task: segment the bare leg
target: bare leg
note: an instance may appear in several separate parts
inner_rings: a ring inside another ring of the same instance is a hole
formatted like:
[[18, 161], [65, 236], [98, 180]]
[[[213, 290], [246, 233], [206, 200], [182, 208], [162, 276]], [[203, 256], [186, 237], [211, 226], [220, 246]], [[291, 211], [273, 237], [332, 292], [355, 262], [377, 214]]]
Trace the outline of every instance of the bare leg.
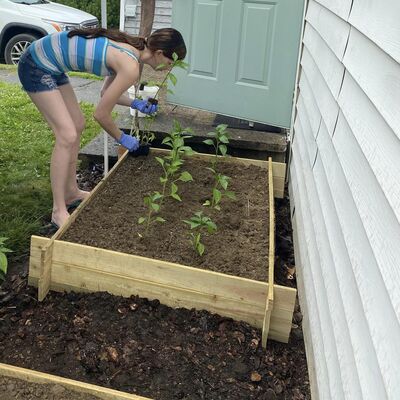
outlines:
[[51, 158], [50, 175], [53, 198], [53, 205], [52, 220], [60, 226], [65, 223], [69, 216], [65, 203], [65, 190], [68, 181], [70, 165], [75, 157], [75, 149], [78, 136], [75, 125], [59, 90], [53, 90], [44, 92], [28, 93], [30, 97], [38, 109], [44, 116], [54, 133], [55, 137], [55, 144]]
[[89, 192], [83, 191], [78, 188], [76, 177], [77, 162], [80, 142], [80, 137], [85, 127], [85, 121], [84, 116], [80, 108], [75, 94], [71, 85], [70, 84], [66, 84], [59, 87], [59, 90], [70, 115], [74, 123], [77, 134], [77, 137], [72, 150], [70, 162], [68, 170], [68, 177], [65, 189], [65, 200], [66, 204], [69, 204], [75, 200], [80, 199], [85, 199], [89, 194]]

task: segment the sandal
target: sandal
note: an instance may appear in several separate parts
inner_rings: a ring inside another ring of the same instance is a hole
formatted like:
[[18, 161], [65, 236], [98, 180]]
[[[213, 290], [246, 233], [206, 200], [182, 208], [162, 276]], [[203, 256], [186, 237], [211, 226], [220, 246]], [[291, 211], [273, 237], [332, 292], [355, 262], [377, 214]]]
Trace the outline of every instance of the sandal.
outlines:
[[66, 204], [67, 211], [69, 212], [76, 209], [81, 203], [82, 203], [83, 199], [77, 199], [72, 202], [68, 204]]

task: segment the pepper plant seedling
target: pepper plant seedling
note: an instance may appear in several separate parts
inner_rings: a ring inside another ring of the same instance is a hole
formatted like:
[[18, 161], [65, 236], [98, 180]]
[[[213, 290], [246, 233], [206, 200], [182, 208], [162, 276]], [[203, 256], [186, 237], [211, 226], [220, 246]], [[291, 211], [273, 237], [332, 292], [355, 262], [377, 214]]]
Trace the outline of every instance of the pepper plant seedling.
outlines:
[[[146, 115], [144, 119], [144, 126], [142, 132], [140, 130], [140, 126], [139, 121], [138, 112], [139, 111], [135, 110], [135, 114], [132, 119], [130, 134], [135, 136], [139, 141], [141, 145], [147, 145], [152, 142], [155, 138], [154, 134], [151, 130], [152, 125], [155, 119], [155, 115]], [[171, 72], [175, 68], [180, 68], [186, 70], [189, 65], [183, 61], [178, 59], [178, 55], [174, 52], [172, 55], [173, 62], [171, 63], [167, 73], [161, 83], [159, 83], [152, 81], [147, 83], [148, 86], [157, 86], [158, 90], [154, 96], [154, 99], [149, 99], [156, 104], [159, 102], [156, 99], [160, 90], [164, 87], [167, 87], [167, 92], [172, 94], [173, 92], [168, 86], [168, 81], [170, 81], [174, 87], [178, 81], [176, 76]], [[159, 70], [165, 67], [165, 64], [161, 64], [156, 67], [156, 70]], [[136, 97], [139, 98], [137, 95], [138, 91], [136, 89]]]
[[212, 191], [212, 196], [211, 200], [206, 200], [203, 205], [212, 207], [220, 211], [220, 203], [224, 195], [232, 200], [236, 198], [234, 191], [227, 191], [230, 179], [229, 177], [218, 172], [217, 167], [218, 160], [220, 156], [225, 157], [227, 152], [227, 144], [229, 144], [229, 137], [226, 131], [227, 125], [225, 124], [221, 124], [216, 127], [215, 132], [210, 132], [206, 135], [211, 138], [202, 141], [206, 144], [214, 147], [214, 151], [215, 155], [212, 160], [212, 165], [208, 169], [214, 174], [214, 185]]
[[163, 169], [163, 176], [159, 178], [162, 185], [162, 196], [161, 203], [165, 197], [168, 184], [170, 185], [169, 195], [176, 200], [181, 201], [181, 199], [178, 193], [178, 187], [177, 182], [179, 181], [186, 182], [194, 180], [188, 171], [179, 172], [184, 162], [182, 155], [191, 156], [194, 152], [191, 147], [185, 145], [185, 139], [192, 137], [188, 133], [192, 132], [190, 128], [182, 128], [178, 121], [174, 120], [174, 129], [163, 139], [162, 143], [169, 147], [171, 149], [168, 155], [161, 157], [155, 157]]
[[190, 226], [190, 230], [195, 230], [196, 233], [190, 232], [190, 241], [195, 251], [201, 256], [202, 256], [205, 250], [205, 245], [201, 242], [202, 234], [209, 233], [207, 234], [212, 234], [216, 232], [217, 228], [216, 224], [212, 221], [210, 217], [203, 215], [203, 211], [199, 211], [194, 214], [189, 220], [184, 220], [182, 221]]
[[7, 272], [8, 264], [8, 262], [6, 254], [12, 252], [10, 249], [6, 248], [4, 244], [8, 239], [9, 238], [4, 237], [0, 237], [0, 281], [3, 281]]
[[159, 216], [153, 216], [158, 213], [160, 209], [160, 205], [159, 203], [163, 196], [157, 191], [152, 194], [144, 197], [144, 203], [147, 207], [147, 213], [146, 217], [141, 217], [137, 220], [139, 224], [145, 224], [146, 226], [144, 234], [145, 235], [139, 234], [140, 238], [141, 237], [148, 234], [149, 228], [151, 225], [157, 222], [161, 222], [161, 223], [165, 222], [165, 219]]

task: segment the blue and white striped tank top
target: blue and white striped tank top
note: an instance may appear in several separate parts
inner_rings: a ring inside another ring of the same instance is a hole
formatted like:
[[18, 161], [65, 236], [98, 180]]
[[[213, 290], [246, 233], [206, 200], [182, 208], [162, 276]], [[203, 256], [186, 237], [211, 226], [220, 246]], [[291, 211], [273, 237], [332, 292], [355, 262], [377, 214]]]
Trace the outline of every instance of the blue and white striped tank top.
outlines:
[[74, 36], [71, 38], [67, 37], [68, 32], [61, 32], [48, 35], [32, 43], [28, 50], [39, 67], [53, 74], [60, 74], [64, 72], [73, 71], [89, 72], [101, 76], [112, 75], [114, 72], [107, 67], [106, 62], [107, 47], [110, 45], [129, 55], [137, 61], [136, 55], [124, 48], [116, 45], [108, 40], [106, 37], [98, 37], [93, 39], [89, 39], [79, 36]]

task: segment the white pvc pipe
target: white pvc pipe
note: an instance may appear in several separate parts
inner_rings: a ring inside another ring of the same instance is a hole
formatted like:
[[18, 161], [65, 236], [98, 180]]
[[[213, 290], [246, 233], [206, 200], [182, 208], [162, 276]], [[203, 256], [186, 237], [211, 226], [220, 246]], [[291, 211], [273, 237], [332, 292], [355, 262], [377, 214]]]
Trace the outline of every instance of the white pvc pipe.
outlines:
[[120, 10], [119, 25], [119, 29], [120, 31], [124, 31], [125, 27], [125, 10], [126, 0], [120, 0]]
[[[104, 131], [103, 135], [104, 149], [104, 175], [108, 174], [109, 168], [108, 145], [108, 136], [107, 132]], [[102, 28], [107, 28], [107, 0], [101, 0], [101, 24]]]

